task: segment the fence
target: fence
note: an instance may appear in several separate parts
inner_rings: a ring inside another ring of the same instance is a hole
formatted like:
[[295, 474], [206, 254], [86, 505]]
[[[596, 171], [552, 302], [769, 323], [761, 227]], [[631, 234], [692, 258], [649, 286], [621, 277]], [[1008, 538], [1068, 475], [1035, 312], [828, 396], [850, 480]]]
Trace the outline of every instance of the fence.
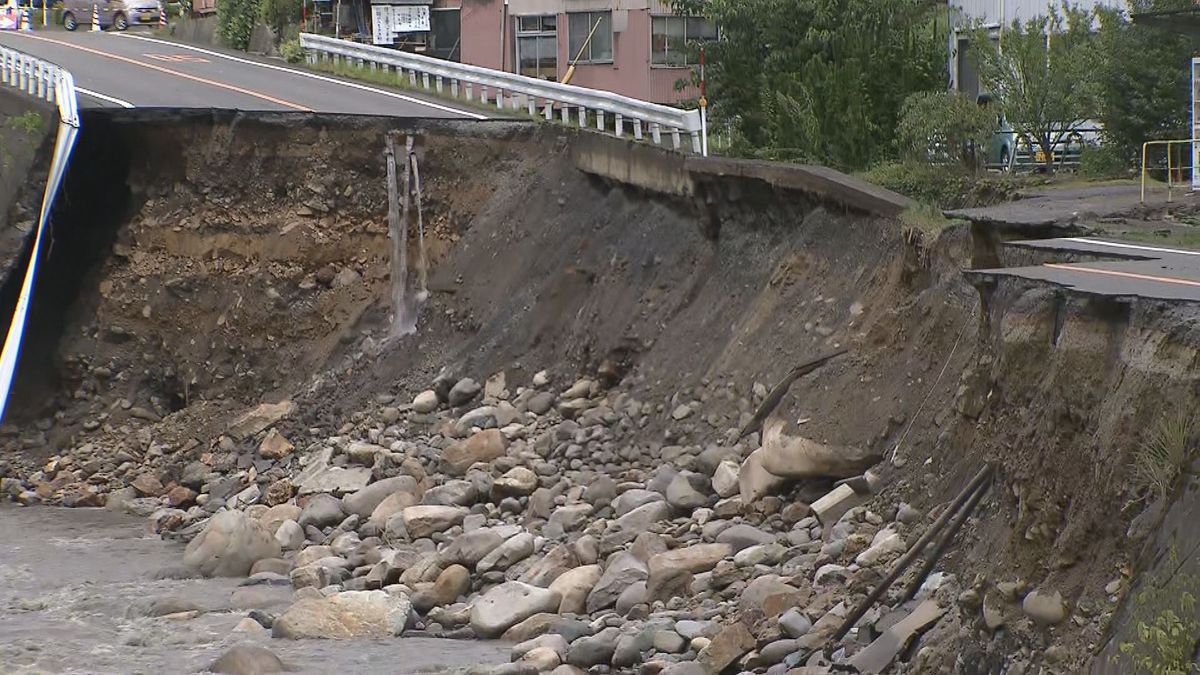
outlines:
[[[1143, 204], [1146, 200], [1148, 178], [1157, 179], [1160, 175], [1165, 178], [1168, 202], [1173, 201], [1173, 190], [1184, 186], [1189, 190], [1194, 187], [1192, 158], [1196, 141], [1189, 139], [1179, 140], [1154, 140], [1143, 143], [1141, 161], [1141, 193], [1140, 200]], [[1154, 154], [1152, 150], [1162, 149], [1163, 153]]]
[[700, 153], [702, 149], [700, 112], [652, 103], [603, 91], [558, 83], [430, 57], [302, 32], [300, 42], [309, 63], [333, 62], [394, 71], [399, 81], [457, 99], [495, 107], [499, 111], [524, 109], [529, 115], [542, 114], [546, 120], [573, 124], [622, 137], [628, 134], [639, 141], [648, 134], [652, 142], [662, 145], [665, 136], [676, 150], [684, 149], [683, 135], [688, 135], [692, 152]]
[[54, 199], [62, 183], [79, 128], [77, 98], [72, 73], [55, 65], [12, 49], [0, 47], [0, 84], [23, 92], [56, 105], [58, 109], [59, 123], [49, 174], [43, 195], [39, 217], [33, 239], [32, 250], [9, 328], [0, 353], [0, 420], [5, 412], [18, 359], [38, 264], [42, 257], [44, 236]]

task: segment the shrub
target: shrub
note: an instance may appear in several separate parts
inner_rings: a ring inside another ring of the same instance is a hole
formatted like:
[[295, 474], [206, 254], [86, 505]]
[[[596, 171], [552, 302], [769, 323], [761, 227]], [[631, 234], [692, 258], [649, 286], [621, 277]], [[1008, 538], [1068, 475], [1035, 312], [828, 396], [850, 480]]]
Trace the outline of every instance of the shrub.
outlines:
[[897, 144], [901, 157], [911, 160], [937, 163], [958, 162], [968, 168], [974, 169], [983, 161], [985, 154], [973, 150], [986, 148], [996, 124], [994, 113], [958, 92], [945, 91], [915, 93], [906, 98], [901, 110], [896, 132]]
[[41, 116], [38, 112], [30, 111], [11, 118], [7, 121], [11, 128], [25, 132], [26, 134], [33, 135], [37, 133], [41, 130], [43, 121]]
[[218, 34], [226, 46], [244, 51], [248, 48], [252, 32], [259, 10], [255, 0], [219, 0], [217, 9], [218, 25]]
[[1084, 147], [1081, 155], [1079, 172], [1081, 176], [1092, 179], [1099, 179], [1123, 177], [1128, 176], [1131, 172], [1131, 164], [1123, 148], [1112, 145], [1095, 146], [1089, 145]]
[[1195, 575], [1180, 572], [1186, 562], [1180, 562], [1177, 548], [1173, 545], [1167, 553], [1166, 559], [1159, 572], [1144, 580], [1142, 590], [1133, 595], [1129, 623], [1133, 630], [1129, 640], [1118, 643], [1119, 654], [1111, 660], [1125, 672], [1140, 675], [1194, 675], [1200, 672], [1200, 665], [1194, 661], [1197, 635], [1200, 635], [1200, 616], [1197, 612], [1197, 594], [1200, 590], [1200, 580]]
[[1164, 416], [1135, 451], [1131, 467], [1135, 486], [1140, 491], [1148, 491], [1156, 497], [1166, 500], [1186, 464], [1191, 458], [1193, 445], [1194, 425], [1192, 418], [1185, 413], [1177, 413], [1172, 415]]
[[302, 10], [301, 0], [260, 0], [259, 11], [259, 18], [273, 29], [277, 40], [283, 40], [285, 28], [290, 24], [300, 23]]
[[283, 58], [289, 63], [298, 63], [302, 61], [304, 57], [302, 48], [298, 39], [292, 39], [281, 43], [280, 52]]
[[956, 166], [941, 166], [912, 162], [882, 164], [862, 174], [864, 179], [909, 197], [919, 202], [942, 209], [953, 209], [992, 205], [1014, 199], [1023, 180], [1007, 175], [980, 175]]

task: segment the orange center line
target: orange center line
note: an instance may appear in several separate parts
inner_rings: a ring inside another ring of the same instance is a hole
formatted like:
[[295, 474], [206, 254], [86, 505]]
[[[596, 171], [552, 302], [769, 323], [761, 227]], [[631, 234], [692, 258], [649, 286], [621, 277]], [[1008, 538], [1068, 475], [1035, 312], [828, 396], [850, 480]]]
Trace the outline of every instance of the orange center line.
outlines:
[[1200, 287], [1200, 281], [1171, 277], [1166, 277], [1135, 273], [1084, 267], [1059, 263], [1045, 263], [1043, 267], [1095, 274], [1140, 280], [1187, 286]]
[[224, 89], [257, 98], [289, 108], [300, 111], [311, 112], [310, 108], [285, 100], [277, 98], [258, 92], [233, 85], [178, 71], [168, 68], [138, 61], [138, 60], [67, 42], [29, 34], [22, 34], [27, 38], [51, 43], [127, 63], [184, 79]]

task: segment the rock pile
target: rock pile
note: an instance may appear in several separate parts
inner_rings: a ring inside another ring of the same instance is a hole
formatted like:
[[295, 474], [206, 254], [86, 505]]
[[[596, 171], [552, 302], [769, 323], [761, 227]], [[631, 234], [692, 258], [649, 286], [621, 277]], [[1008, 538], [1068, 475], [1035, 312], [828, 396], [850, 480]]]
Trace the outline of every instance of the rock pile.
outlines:
[[[250, 582], [291, 584], [294, 603], [276, 616], [254, 611], [250, 617], [279, 638], [384, 638], [416, 631], [448, 637], [502, 638], [514, 643], [511, 662], [495, 672], [577, 672], [608, 669], [676, 673], [716, 673], [732, 668], [779, 674], [803, 665], [815, 674], [831, 664], [819, 650], [855, 604], [911, 542], [921, 516], [902, 505], [879, 512], [866, 508], [873, 476], [860, 477], [829, 488], [831, 479], [851, 478], [879, 458], [783, 435], [777, 423], [768, 424], [761, 447], [738, 444], [639, 446], [631, 440], [654, 417], [669, 424], [705, 413], [700, 401], [658, 407], [586, 378], [557, 389], [543, 372], [528, 386], [509, 391], [502, 373], [480, 383], [442, 375], [409, 403], [383, 402], [374, 410], [358, 414], [335, 435], [307, 443], [285, 437], [278, 425], [293, 409], [289, 403], [260, 406], [237, 419], [213, 451], [171, 472], [128, 457], [130, 485], [105, 495], [94, 471], [69, 456], [56, 458], [23, 482], [6, 479], [3, 490], [22, 502], [60, 497], [77, 505], [107, 503], [151, 516], [158, 529], [192, 537], [183, 561], [200, 575], [250, 575]], [[898, 619], [875, 610], [833, 654], [833, 662], [846, 662]], [[810, 504], [780, 495], [798, 477], [826, 486]], [[234, 450], [237, 438], [256, 448], [252, 454]]]

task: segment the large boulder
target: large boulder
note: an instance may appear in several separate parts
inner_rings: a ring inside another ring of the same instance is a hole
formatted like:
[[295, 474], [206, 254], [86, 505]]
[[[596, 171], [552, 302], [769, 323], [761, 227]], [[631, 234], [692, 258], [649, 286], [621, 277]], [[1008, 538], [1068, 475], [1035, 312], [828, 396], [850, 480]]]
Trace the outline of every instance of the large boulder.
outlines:
[[407, 533], [411, 538], [416, 539], [427, 537], [436, 532], [442, 532], [462, 522], [469, 511], [465, 508], [453, 506], [429, 505], [418, 505], [404, 508], [401, 513]]
[[390, 495], [381, 501], [370, 514], [369, 521], [380, 526], [385, 527], [389, 519], [400, 512], [404, 508], [418, 504], [420, 500], [416, 494], [402, 491], [398, 491]]
[[441, 553], [443, 560], [448, 564], [458, 563], [472, 568], [481, 560], [504, 542], [504, 537], [494, 529], [488, 528], [481, 528], [459, 536], [448, 546]]
[[586, 603], [587, 612], [592, 613], [612, 606], [623, 591], [631, 585], [639, 581], [645, 581], [648, 576], [648, 570], [646, 565], [630, 552], [622, 552], [615, 556], [589, 594]]
[[738, 464], [731, 460], [726, 459], [721, 461], [716, 468], [713, 473], [711, 481], [713, 488], [719, 497], [724, 498], [730, 497], [738, 493], [740, 488], [738, 480], [739, 468]]
[[775, 541], [774, 536], [762, 530], [750, 525], [742, 523], [738, 523], [721, 530], [714, 540], [718, 543], [731, 545], [734, 554], [752, 546], [769, 544]]
[[662, 501], [666, 498], [660, 493], [639, 488], [628, 490], [615, 498], [612, 503], [615, 513], [619, 518], [636, 509], [652, 502]]
[[341, 494], [357, 492], [367, 486], [371, 477], [371, 469], [362, 465], [349, 468], [331, 465], [333, 449], [327, 446], [311, 456], [304, 469], [293, 481], [297, 486], [298, 495], [326, 492]]
[[558, 613], [584, 614], [586, 610], [586, 603], [589, 595], [602, 576], [602, 570], [600, 565], [586, 565], [565, 571], [550, 583], [549, 589], [561, 595], [561, 601], [558, 609]]
[[370, 591], [347, 591], [324, 597], [304, 597], [295, 603], [274, 621], [272, 628], [274, 637], [295, 639], [310, 638], [344, 639], [355, 638], [382, 638], [401, 635], [405, 629], [412, 606], [406, 595], [374, 590]]
[[183, 563], [204, 576], [246, 576], [255, 562], [262, 559], [279, 557], [281, 552], [280, 544], [259, 522], [239, 511], [222, 511], [212, 517], [201, 532], [185, 548]]
[[688, 547], [671, 550], [655, 554], [649, 560], [649, 574], [652, 578], [658, 573], [673, 569], [682, 569], [694, 574], [711, 570], [717, 563], [733, 554], [733, 547], [725, 543], [713, 543], [711, 544], [696, 544]]
[[457, 475], [465, 474], [468, 468], [477, 462], [488, 463], [504, 455], [506, 448], [505, 440], [499, 429], [488, 429], [476, 433], [464, 441], [459, 441], [451, 444], [443, 450], [441, 461], [443, 470], [447, 473]]
[[329, 494], [321, 493], [312, 496], [305, 505], [297, 521], [302, 528], [311, 525], [321, 528], [336, 525], [345, 518], [341, 501]]
[[753, 452], [743, 461], [738, 474], [738, 481], [742, 503], [747, 505], [751, 504], [782, 486], [787, 480], [766, 470], [763, 465], [764, 449], [760, 448]]
[[473, 604], [469, 625], [479, 635], [486, 638], [495, 638], [503, 634], [507, 629], [536, 614], [556, 612], [561, 602], [561, 597], [557, 592], [514, 581], [510, 581], [490, 589]]
[[766, 424], [763, 432], [762, 465], [765, 470], [776, 476], [795, 479], [808, 478], [846, 478], [861, 475], [864, 471], [880, 461], [882, 457], [880, 452], [866, 448], [825, 445], [803, 437], [784, 435], [783, 430], [785, 423], [782, 419], [772, 418]]
[[298, 506], [293, 504], [279, 504], [270, 507], [259, 515], [256, 516], [258, 520], [268, 532], [275, 533], [284, 522], [288, 520], [298, 521], [303, 510]]
[[501, 498], [508, 496], [526, 496], [532, 493], [538, 486], [538, 477], [533, 471], [525, 467], [518, 466], [511, 469], [494, 481], [492, 490], [494, 494]]
[[527, 532], [522, 532], [507, 539], [481, 559], [476, 566], [477, 572], [484, 573], [494, 570], [505, 570], [533, 554], [535, 543], [535, 539], [533, 535]]
[[412, 476], [401, 475], [375, 482], [356, 492], [346, 495], [343, 499], [343, 508], [347, 514], [357, 514], [364, 519], [371, 516], [378, 505], [394, 493], [403, 492], [415, 495], [418, 491], [418, 486], [416, 481]]
[[281, 673], [287, 670], [285, 664], [271, 651], [261, 646], [249, 644], [241, 644], [231, 648], [207, 667], [209, 672], [231, 675], [260, 675], [270, 673]]
[[543, 557], [532, 564], [521, 576], [518, 580], [542, 587], [548, 587], [560, 576], [581, 564], [578, 554], [573, 546], [569, 544], [559, 544]]
[[704, 506], [709, 500], [707, 492], [711, 486], [706, 478], [693, 472], [683, 471], [676, 475], [670, 482], [666, 490], [666, 499], [671, 506], [683, 511], [690, 511]]

